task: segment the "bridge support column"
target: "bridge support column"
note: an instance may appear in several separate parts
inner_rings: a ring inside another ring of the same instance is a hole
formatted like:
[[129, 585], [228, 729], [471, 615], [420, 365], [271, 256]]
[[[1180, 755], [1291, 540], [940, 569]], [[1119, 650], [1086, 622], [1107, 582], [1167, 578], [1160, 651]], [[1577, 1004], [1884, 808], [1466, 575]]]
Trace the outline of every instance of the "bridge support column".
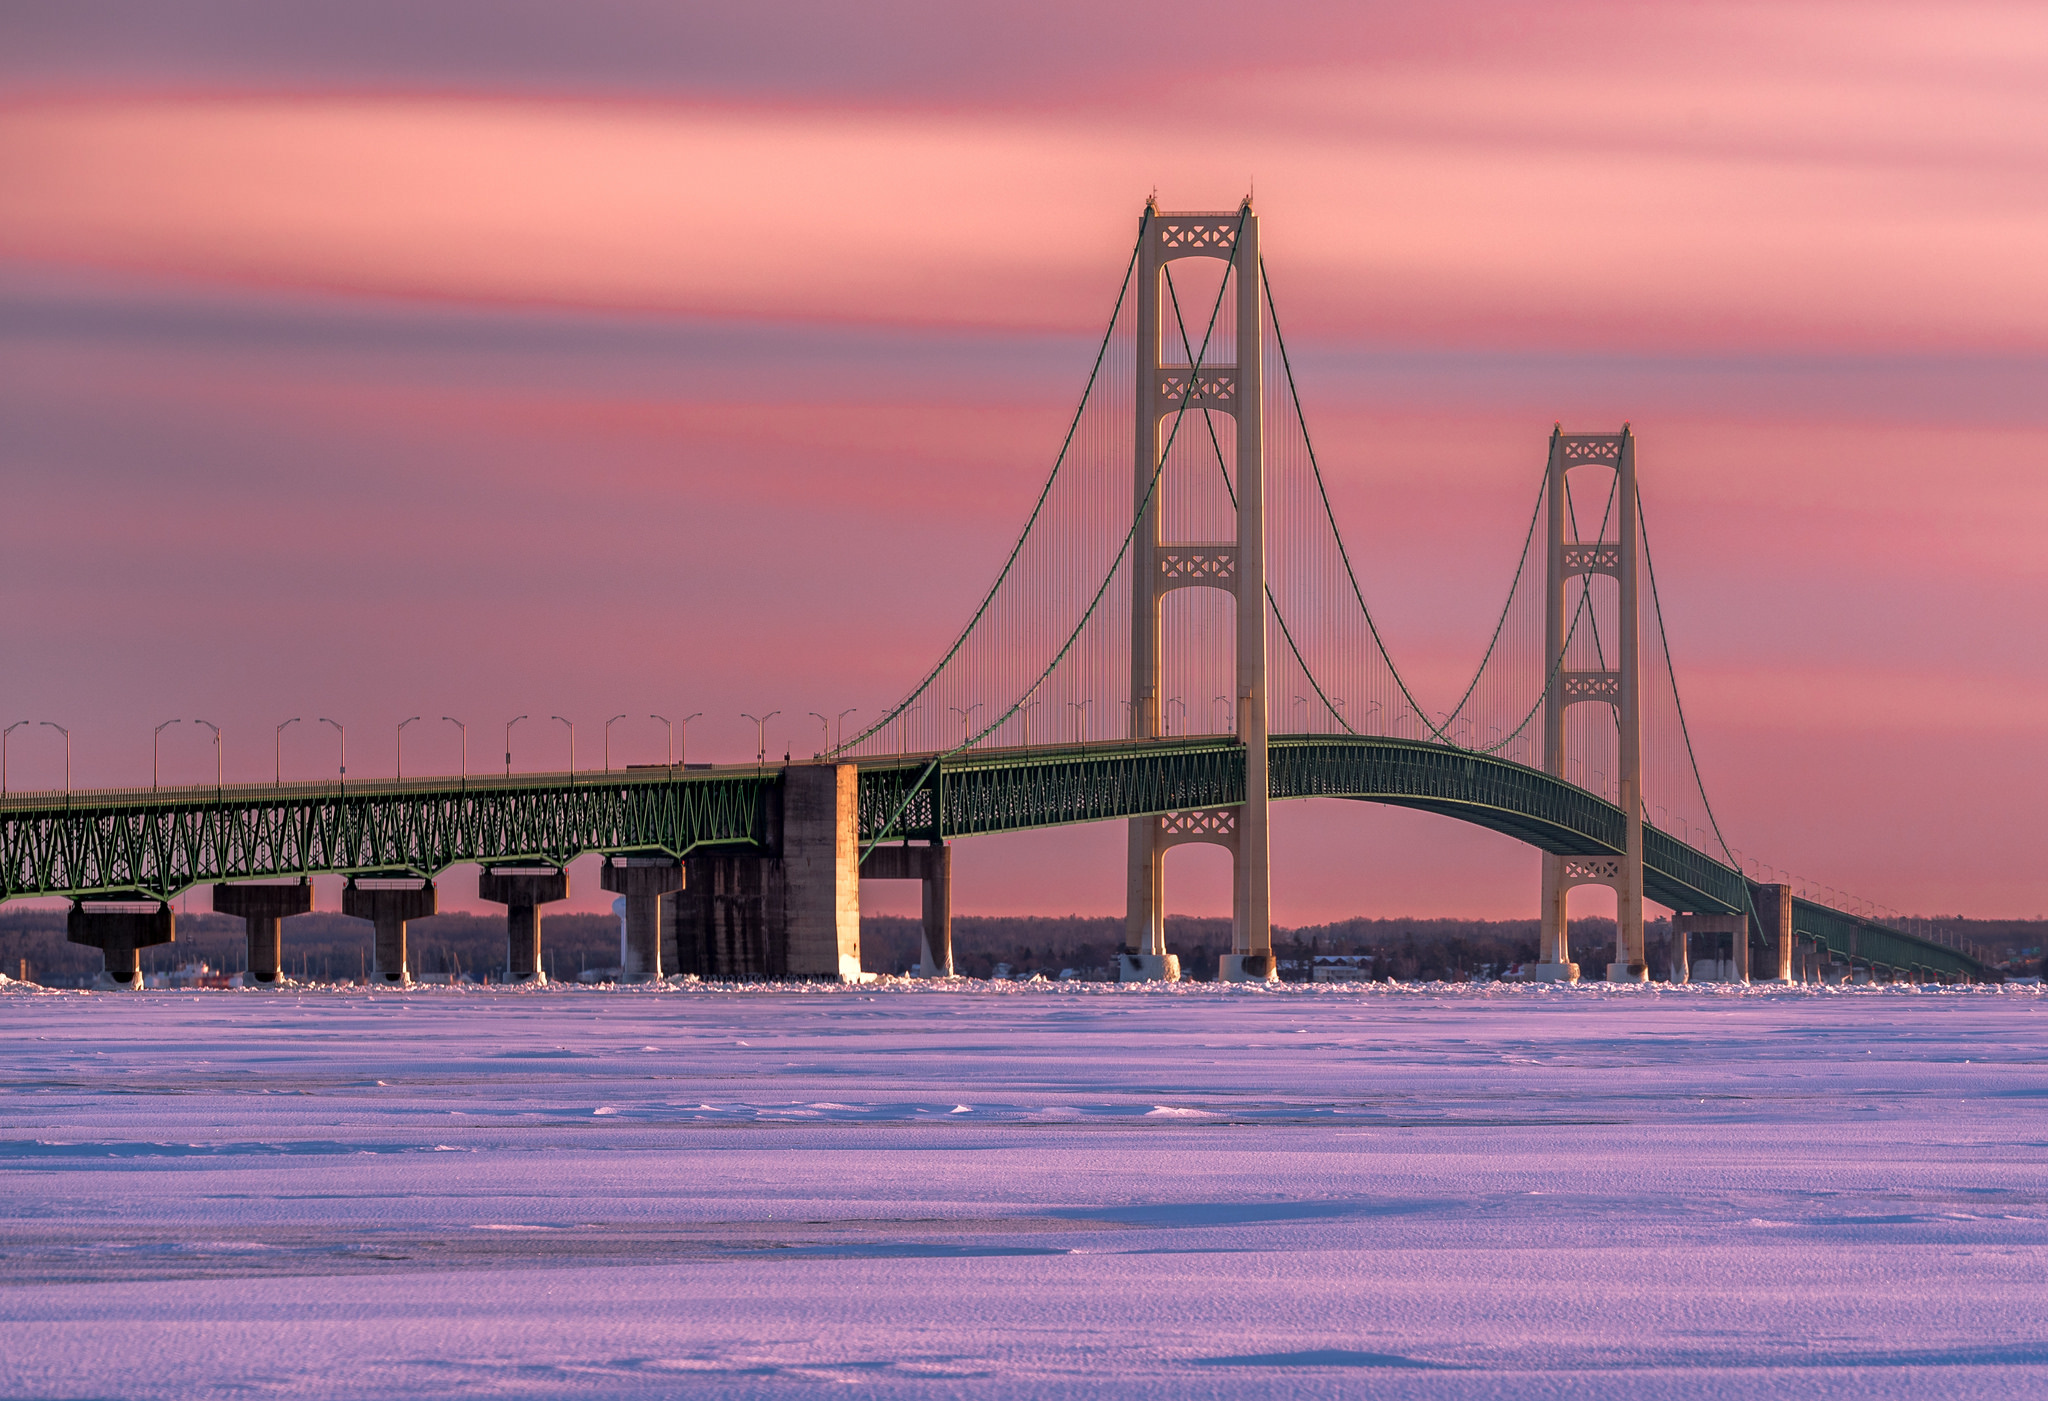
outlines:
[[[1544, 770], [1562, 780], [1567, 770], [1565, 711], [1575, 703], [1599, 703], [1614, 707], [1617, 735], [1618, 804], [1622, 811], [1621, 845], [1613, 878], [1601, 881], [1617, 891], [1617, 933], [1614, 957], [1605, 970], [1608, 981], [1648, 981], [1643, 924], [1643, 827], [1639, 633], [1637, 485], [1633, 436], [1626, 424], [1618, 434], [1565, 434], [1554, 428], [1550, 446], [1547, 486], [1546, 656], [1551, 660], [1544, 704]], [[1582, 466], [1606, 467], [1615, 473], [1616, 539], [1569, 540], [1565, 485], [1570, 469]], [[1563, 977], [1568, 957], [1565, 891], [1578, 882], [1569, 877], [1569, 864], [1590, 858], [1545, 857], [1542, 918], [1542, 957], [1551, 977]], [[1592, 632], [1574, 626], [1581, 613], [1570, 596], [1574, 581], [1586, 580], [1582, 602], [1591, 603], [1590, 577], [1605, 574], [1618, 582], [1617, 655], [1612, 666], [1587, 666], [1601, 655], [1588, 644]]]
[[1695, 934], [1724, 937], [1729, 940], [1728, 959], [1720, 959], [1718, 948], [1710, 966], [1700, 970], [1711, 980], [1748, 981], [1747, 942], [1749, 938], [1749, 924], [1746, 914], [1675, 913], [1672, 917], [1672, 981], [1677, 982], [1693, 982], [1690, 941]]
[[601, 867], [601, 888], [624, 896], [625, 938], [623, 981], [635, 983], [653, 982], [662, 980], [662, 919], [664, 896], [683, 888], [685, 876], [680, 862], [669, 856], [611, 856]]
[[785, 769], [780, 862], [788, 973], [792, 976], [862, 982], [859, 935], [858, 769], [851, 764], [801, 764]]
[[1566, 895], [1569, 888], [1565, 875], [1567, 857], [1545, 851], [1542, 855], [1542, 900], [1539, 935], [1539, 962], [1529, 973], [1537, 981], [1577, 982], [1580, 976], [1580, 966], [1570, 958]]
[[1160, 840], [1160, 817], [1146, 816], [1129, 820], [1128, 835], [1126, 941], [1118, 960], [1119, 982], [1178, 980], [1178, 958], [1165, 953], [1163, 877], [1164, 847]]
[[[1268, 737], [1264, 539], [1263, 338], [1266, 310], [1259, 266], [1259, 222], [1248, 199], [1234, 214], [1163, 214], [1148, 200], [1139, 239], [1136, 288], [1137, 317], [1131, 710], [1130, 737], [1147, 740], [1161, 735], [1161, 598], [1173, 588], [1199, 586], [1225, 589], [1235, 597], [1235, 715], [1245, 754], [1245, 796], [1235, 818], [1232, 949], [1219, 959], [1219, 980], [1272, 980], [1278, 975], [1271, 944]], [[1162, 421], [1195, 411], [1234, 417], [1235, 541], [1165, 542], [1161, 536]], [[1167, 262], [1197, 256], [1226, 259], [1235, 292], [1235, 347], [1230, 364], [1210, 346], [1197, 374], [1176, 334], [1169, 359], [1163, 336], [1161, 280]], [[1127, 938], [1118, 960], [1121, 981], [1177, 978], [1177, 961], [1164, 949], [1162, 860], [1165, 845], [1159, 816], [1144, 816], [1128, 823]]]
[[[857, 824], [858, 772], [853, 764], [793, 764], [784, 771], [779, 816], [770, 811], [770, 833], [778, 848], [767, 854], [742, 851], [693, 854], [687, 860], [687, 881], [677, 900], [682, 971], [717, 979], [794, 978], [863, 982], [859, 935], [859, 880], [862, 870]], [[927, 910], [950, 950], [950, 855], [920, 858], [939, 862], [927, 891]]]
[[1756, 933], [1764, 947], [1768, 962], [1764, 980], [1790, 984], [1795, 980], [1794, 965], [1795, 936], [1793, 926], [1794, 903], [1791, 885], [1752, 883], [1749, 888], [1752, 907], [1757, 921]]
[[906, 845], [874, 847], [859, 863], [859, 877], [864, 880], [893, 879], [916, 879], [922, 883], [922, 944], [919, 975], [928, 978], [954, 976], [951, 935], [950, 847], [942, 843], [919, 846]]
[[568, 899], [569, 883], [566, 870], [551, 866], [485, 866], [479, 877], [479, 898], [487, 902], [504, 904], [507, 908], [508, 936], [507, 982], [548, 982], [543, 968], [539, 905]]
[[67, 916], [67, 941], [102, 950], [103, 968], [94, 985], [102, 989], [137, 990], [142, 987], [138, 950], [175, 940], [175, 913], [167, 903], [157, 900], [75, 899]]
[[259, 985], [270, 985], [279, 982], [282, 957], [282, 919], [313, 910], [313, 892], [309, 877], [286, 883], [216, 883], [212, 888], [213, 911], [238, 916], [245, 920], [247, 948], [247, 981]]
[[773, 859], [750, 853], [713, 852], [685, 858], [685, 885], [674, 897], [677, 922], [678, 972], [713, 981], [777, 979], [787, 976], [787, 950], [779, 881], [771, 879]]
[[407, 986], [411, 981], [407, 958], [407, 925], [411, 920], [432, 915], [437, 911], [437, 892], [433, 882], [411, 874], [361, 875], [351, 877], [343, 892], [343, 914], [368, 920], [375, 926], [372, 984]]

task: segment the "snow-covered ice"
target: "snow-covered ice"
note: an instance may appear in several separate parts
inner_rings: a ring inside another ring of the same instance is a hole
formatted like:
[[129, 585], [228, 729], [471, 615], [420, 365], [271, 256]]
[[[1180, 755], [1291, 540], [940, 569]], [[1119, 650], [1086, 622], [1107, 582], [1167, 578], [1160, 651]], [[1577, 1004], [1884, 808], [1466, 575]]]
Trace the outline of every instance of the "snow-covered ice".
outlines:
[[1362, 1395], [1400, 1397], [2048, 1396], [2048, 1007], [2038, 989], [1165, 988], [1037, 987], [100, 994], [0, 993], [1, 1393], [10, 1396], [776, 1395], [833, 1383], [902, 1395]]

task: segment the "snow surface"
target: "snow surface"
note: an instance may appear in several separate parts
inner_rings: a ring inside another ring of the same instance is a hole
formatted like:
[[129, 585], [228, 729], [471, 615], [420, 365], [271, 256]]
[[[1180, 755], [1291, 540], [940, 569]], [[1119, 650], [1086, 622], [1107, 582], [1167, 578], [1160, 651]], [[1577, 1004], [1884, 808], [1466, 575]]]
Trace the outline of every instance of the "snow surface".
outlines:
[[2033, 989], [1157, 988], [882, 985], [863, 988], [69, 994], [0, 991], [0, 1394], [15, 1396], [782, 1395], [839, 1383], [889, 1395], [1330, 1395], [1400, 1397], [2048, 1396], [2048, 1003]]

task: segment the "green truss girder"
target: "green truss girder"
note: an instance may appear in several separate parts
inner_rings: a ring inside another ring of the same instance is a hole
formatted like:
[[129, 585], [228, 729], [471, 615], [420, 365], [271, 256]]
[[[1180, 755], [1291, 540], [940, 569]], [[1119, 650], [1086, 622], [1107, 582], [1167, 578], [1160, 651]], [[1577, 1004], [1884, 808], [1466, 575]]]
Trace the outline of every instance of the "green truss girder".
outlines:
[[[463, 862], [526, 860], [561, 862], [589, 852], [659, 851], [678, 856], [707, 845], [768, 849], [780, 784], [779, 769], [681, 775], [672, 771], [602, 778], [427, 781], [347, 790], [243, 788], [179, 793], [79, 793], [68, 804], [9, 802], [0, 809], [0, 897], [133, 892], [168, 898], [197, 883], [301, 874], [405, 869], [429, 876]], [[1235, 805], [1244, 799], [1243, 749], [1235, 740], [1213, 737], [878, 759], [859, 761], [859, 839], [927, 841]], [[1625, 817], [1617, 806], [1560, 779], [1500, 758], [1412, 741], [1370, 737], [1280, 736], [1271, 741], [1270, 793], [1276, 799], [1345, 798], [1428, 811], [1485, 827], [1552, 853], [1589, 855], [1621, 852]], [[1794, 900], [1794, 930], [1850, 961], [1980, 979], [1989, 971], [1964, 953], [1809, 901]], [[1747, 908], [1747, 888], [1740, 872], [1652, 826], [1645, 831], [1645, 895], [1670, 909], [1732, 914]]]
[[1957, 950], [1815, 902], [1795, 898], [1793, 916], [1795, 934], [1817, 941], [1846, 963], [1889, 968], [1904, 972], [1922, 971], [1950, 977], [1982, 979], [1989, 971], [1977, 960]]
[[0, 896], [135, 892], [166, 899], [198, 883], [330, 872], [407, 870], [430, 876], [456, 863], [529, 859], [558, 863], [588, 852], [665, 852], [677, 856], [706, 845], [757, 845], [766, 840], [766, 805], [779, 776], [750, 772], [712, 776], [632, 778], [391, 785], [343, 790], [236, 788], [173, 796], [76, 794], [68, 805], [0, 808]]
[[1203, 739], [975, 753], [946, 758], [928, 774], [930, 756], [861, 762], [859, 829], [863, 842], [892, 837], [932, 840], [1232, 805], [1243, 802], [1243, 748], [1233, 740]]

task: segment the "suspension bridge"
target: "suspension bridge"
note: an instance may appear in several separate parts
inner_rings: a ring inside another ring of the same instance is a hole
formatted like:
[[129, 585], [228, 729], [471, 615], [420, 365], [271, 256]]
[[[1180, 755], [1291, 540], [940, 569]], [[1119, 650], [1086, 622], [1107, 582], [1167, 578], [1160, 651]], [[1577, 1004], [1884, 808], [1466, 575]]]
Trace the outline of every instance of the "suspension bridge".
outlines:
[[1480, 663], [1448, 708], [1425, 705], [1386, 647], [1337, 524], [1259, 249], [1259, 219], [1249, 201], [1231, 212], [1165, 213], [1148, 204], [1075, 413], [1011, 551], [950, 648], [880, 719], [809, 762], [405, 780], [0, 795], [0, 897], [71, 896], [70, 938], [105, 950], [106, 982], [138, 985], [138, 949], [174, 938], [173, 898], [209, 884], [216, 908], [248, 919], [252, 977], [277, 979], [283, 919], [312, 908], [311, 874], [347, 875], [343, 909], [374, 922], [377, 979], [406, 980], [406, 922], [435, 911], [434, 877], [458, 863], [482, 865], [481, 895], [509, 907], [511, 977], [541, 978], [539, 907], [568, 895], [567, 862], [599, 853], [604, 887], [625, 895], [627, 976], [860, 978], [859, 881], [914, 878], [924, 890], [924, 972], [950, 974], [951, 840], [1065, 824], [1122, 822], [1128, 851], [1124, 980], [1177, 978], [1165, 940], [1165, 854], [1186, 842], [1221, 845], [1233, 859], [1233, 944], [1218, 973], [1228, 981], [1272, 978], [1269, 806], [1298, 798], [1352, 799], [1429, 811], [1504, 833], [1541, 851], [1539, 978], [1578, 980], [1582, 966], [1568, 943], [1567, 896], [1581, 884], [1611, 887], [1618, 911], [1613, 949], [1588, 951], [1587, 976], [1646, 981], [1645, 902], [1673, 913], [1666, 977], [1684, 981], [1704, 940], [1719, 977], [1968, 980], [1996, 977], [1974, 949], [1811, 896], [1744, 863], [1722, 836], [1692, 749], [1663, 620], [1630, 430], [1550, 434], [1521, 555]]

